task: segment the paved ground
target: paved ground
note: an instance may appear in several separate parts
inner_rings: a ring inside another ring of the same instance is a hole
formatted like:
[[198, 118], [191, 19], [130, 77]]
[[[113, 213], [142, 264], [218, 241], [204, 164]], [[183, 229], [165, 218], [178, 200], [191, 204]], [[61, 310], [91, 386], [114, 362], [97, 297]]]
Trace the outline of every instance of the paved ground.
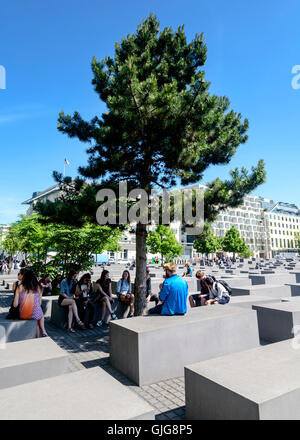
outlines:
[[[76, 334], [70, 334], [63, 330], [57, 328], [48, 320], [46, 320], [46, 329], [50, 337], [61, 347], [69, 353], [69, 371], [71, 372], [86, 368], [90, 368], [98, 366], [108, 372], [123, 384], [127, 386], [150, 404], [156, 411], [156, 420], [183, 420], [185, 417], [184, 378], [182, 377], [154, 384], [147, 386], [139, 387], [133, 383], [123, 375], [110, 366], [109, 361], [109, 329], [107, 325], [102, 329], [84, 330], [86, 331], [76, 330]], [[12, 300], [12, 293], [0, 287], [0, 314], [7, 313]]]

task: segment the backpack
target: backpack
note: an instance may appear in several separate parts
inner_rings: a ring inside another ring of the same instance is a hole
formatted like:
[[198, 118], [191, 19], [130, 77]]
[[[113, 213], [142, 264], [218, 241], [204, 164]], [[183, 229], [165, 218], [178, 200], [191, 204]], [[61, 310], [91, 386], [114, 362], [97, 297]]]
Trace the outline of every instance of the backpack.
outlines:
[[220, 283], [226, 290], [231, 297], [232, 294], [232, 290], [231, 288], [226, 281], [222, 280], [219, 280], [218, 283]]
[[231, 288], [226, 281], [222, 280], [217, 280], [214, 275], [209, 275], [209, 279], [210, 278], [215, 282], [217, 282], [221, 284], [226, 290], [231, 297], [232, 294], [232, 290]]

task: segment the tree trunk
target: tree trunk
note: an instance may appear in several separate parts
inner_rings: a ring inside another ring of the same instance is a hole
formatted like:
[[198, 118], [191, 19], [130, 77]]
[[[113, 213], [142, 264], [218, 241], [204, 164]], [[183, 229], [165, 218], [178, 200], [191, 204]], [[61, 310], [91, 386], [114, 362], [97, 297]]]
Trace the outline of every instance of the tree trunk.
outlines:
[[147, 259], [147, 255], [146, 242], [147, 234], [146, 225], [138, 223], [136, 230], [136, 267], [135, 290], [135, 316], [141, 316], [146, 306], [146, 277]]

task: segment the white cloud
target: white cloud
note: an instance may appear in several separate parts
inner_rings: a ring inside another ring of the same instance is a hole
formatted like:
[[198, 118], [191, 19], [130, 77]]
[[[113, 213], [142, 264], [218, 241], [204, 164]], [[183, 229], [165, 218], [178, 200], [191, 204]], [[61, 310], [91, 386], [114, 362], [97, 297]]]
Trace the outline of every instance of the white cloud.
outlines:
[[8, 109], [9, 108], [4, 109], [0, 109], [0, 124], [3, 124], [13, 122], [20, 120], [31, 118], [38, 116], [40, 116], [42, 112], [44, 112], [45, 108], [43, 105], [37, 104], [28, 104], [30, 105], [18, 106]]

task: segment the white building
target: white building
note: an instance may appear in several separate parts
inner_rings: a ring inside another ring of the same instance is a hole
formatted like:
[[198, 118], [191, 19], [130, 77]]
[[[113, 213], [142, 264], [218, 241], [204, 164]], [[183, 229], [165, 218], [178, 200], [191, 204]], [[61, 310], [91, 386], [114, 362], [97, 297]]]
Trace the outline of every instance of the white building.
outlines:
[[[270, 258], [280, 253], [297, 253], [298, 249], [297, 236], [300, 232], [300, 211], [296, 205], [280, 202], [275, 202], [272, 200], [253, 195], [245, 197], [242, 205], [236, 208], [229, 208], [219, 213], [217, 220], [212, 225], [213, 233], [220, 237], [224, 237], [227, 231], [233, 226], [237, 228], [241, 236], [245, 241], [256, 257]], [[136, 240], [134, 230], [134, 225], [131, 229], [124, 231], [122, 238], [119, 244], [121, 249], [119, 252], [109, 252], [110, 257], [114, 257], [116, 261], [121, 260], [130, 260], [135, 259], [135, 250]], [[183, 247], [182, 259], [189, 259], [198, 255], [193, 248], [194, 236], [186, 234], [184, 227], [180, 222], [174, 222], [170, 225], [175, 234], [177, 240]], [[43, 191], [33, 193], [32, 197], [22, 203], [29, 205], [27, 215], [31, 214], [37, 201], [53, 201], [58, 198], [60, 194], [59, 185], [56, 185]], [[191, 188], [196, 188], [205, 189], [204, 185], [196, 185]], [[149, 253], [148, 258], [153, 257]]]
[[34, 207], [38, 201], [44, 202], [48, 201], [48, 200], [52, 202], [56, 200], [60, 195], [61, 191], [60, 193], [59, 185], [57, 184], [43, 191], [39, 192], [34, 192], [31, 198], [27, 200], [22, 203], [23, 204], [29, 205], [29, 207], [25, 215], [29, 215], [33, 213]]

